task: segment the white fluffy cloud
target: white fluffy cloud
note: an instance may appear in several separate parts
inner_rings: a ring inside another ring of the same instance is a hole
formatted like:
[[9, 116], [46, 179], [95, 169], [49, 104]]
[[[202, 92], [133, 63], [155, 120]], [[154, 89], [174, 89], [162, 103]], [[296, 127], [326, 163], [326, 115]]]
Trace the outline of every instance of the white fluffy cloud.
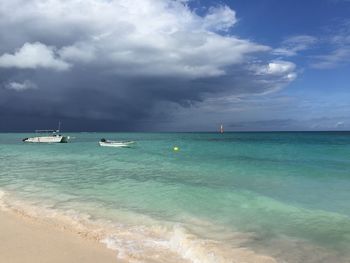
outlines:
[[[0, 66], [5, 67], [31, 68], [44, 67], [60, 70], [69, 69], [69, 63], [78, 62], [92, 62], [97, 60], [101, 64], [107, 64], [114, 73], [129, 74], [182, 76], [193, 78], [225, 75], [227, 67], [245, 62], [247, 55], [255, 53], [269, 51], [269, 47], [233, 36], [219, 34], [217, 31], [228, 31], [236, 22], [236, 16], [234, 11], [227, 6], [220, 6], [208, 9], [207, 14], [199, 16], [186, 5], [185, 1], [157, 0], [145, 0], [141, 1], [123, 0], [102, 1], [98, 0], [69, 0], [65, 1], [57, 0], [12, 0], [0, 4], [1, 24], [10, 25], [26, 22], [26, 30], [35, 29], [37, 35], [44, 34], [46, 39], [50, 37], [61, 39], [62, 45], [57, 47], [58, 53], [50, 46], [38, 43], [27, 43], [13, 55], [9, 54], [2, 55], [0, 59]], [[74, 37], [75, 31], [79, 31], [79, 38]]]
[[291, 62], [285, 61], [275, 61], [269, 63], [266, 68], [266, 73], [269, 74], [275, 75], [279, 75], [291, 72], [293, 72], [295, 68], [295, 64]]
[[203, 22], [204, 28], [206, 28], [210, 30], [227, 31], [229, 29], [237, 22], [236, 15], [235, 11], [226, 6], [220, 6], [218, 7], [213, 8], [215, 7], [210, 8], [208, 14], [204, 17], [204, 21]]
[[54, 48], [45, 45], [41, 43], [35, 42], [37, 43], [26, 43], [18, 50], [14, 54], [10, 54], [6, 53], [0, 56], [0, 67], [7, 68], [13, 68], [29, 69], [44, 68], [48, 68], [56, 70], [67, 70], [70, 65], [56, 57]]
[[27, 80], [23, 82], [10, 82], [5, 85], [5, 88], [9, 90], [13, 90], [18, 92], [33, 89], [37, 89], [37, 85], [34, 83], [28, 80]]
[[257, 75], [281, 76], [286, 78], [291, 81], [295, 79], [296, 75], [295, 70], [296, 66], [294, 63], [287, 61], [277, 60], [275, 61], [270, 62], [266, 65], [258, 66], [253, 66], [253, 70], [255, 71]]

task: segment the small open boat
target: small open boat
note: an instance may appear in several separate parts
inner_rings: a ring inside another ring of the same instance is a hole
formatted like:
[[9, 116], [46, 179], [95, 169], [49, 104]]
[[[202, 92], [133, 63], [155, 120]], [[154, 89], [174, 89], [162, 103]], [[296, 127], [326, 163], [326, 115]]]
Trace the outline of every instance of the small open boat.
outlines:
[[119, 141], [107, 140], [103, 138], [99, 141], [99, 145], [103, 147], [132, 147], [130, 146], [136, 142], [133, 141]]

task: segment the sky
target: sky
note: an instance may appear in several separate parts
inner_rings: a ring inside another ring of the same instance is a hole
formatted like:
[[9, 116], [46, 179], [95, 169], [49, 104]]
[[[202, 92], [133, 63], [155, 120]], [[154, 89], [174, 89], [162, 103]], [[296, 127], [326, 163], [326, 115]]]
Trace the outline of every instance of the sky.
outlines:
[[227, 131], [350, 130], [350, 0], [135, 0], [1, 0], [0, 5], [0, 132], [17, 131], [31, 131], [36, 129], [55, 128], [60, 120], [64, 131], [217, 131], [222, 123]]

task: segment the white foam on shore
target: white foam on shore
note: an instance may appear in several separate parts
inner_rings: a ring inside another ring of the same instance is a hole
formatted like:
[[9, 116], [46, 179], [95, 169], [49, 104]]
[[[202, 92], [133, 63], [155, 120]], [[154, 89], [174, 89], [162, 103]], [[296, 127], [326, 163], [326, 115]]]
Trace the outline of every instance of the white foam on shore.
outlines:
[[[235, 262], [256, 263], [277, 263], [274, 259], [270, 257], [258, 254], [250, 249], [240, 247], [209, 239], [205, 239], [191, 233], [184, 225], [178, 224], [174, 224], [170, 227], [163, 224], [157, 223], [153, 225], [130, 225], [123, 223], [100, 219], [92, 219], [90, 215], [78, 212], [74, 210], [62, 210], [50, 207], [33, 205], [28, 202], [17, 199], [4, 191], [0, 191], [0, 208], [4, 210], [10, 210], [15, 212], [20, 215], [33, 218], [50, 224], [63, 229], [74, 232], [85, 238], [94, 239], [103, 243], [110, 249], [115, 250], [119, 259], [126, 262], [130, 262], [179, 263], [183, 262], [202, 263], [231, 263]], [[242, 233], [236, 236], [243, 237]], [[243, 241], [248, 237], [244, 236]]]
[[7, 211], [8, 209], [6, 204], [4, 200], [5, 200], [6, 192], [0, 190], [0, 209], [4, 211]]

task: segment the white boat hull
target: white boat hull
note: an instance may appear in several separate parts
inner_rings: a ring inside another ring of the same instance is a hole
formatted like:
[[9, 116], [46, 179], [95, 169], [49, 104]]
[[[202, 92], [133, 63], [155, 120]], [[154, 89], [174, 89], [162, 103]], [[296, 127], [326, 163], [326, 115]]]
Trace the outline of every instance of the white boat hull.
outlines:
[[133, 142], [99, 142], [99, 145], [103, 147], [130, 147]]
[[69, 137], [63, 136], [37, 136], [39, 137], [35, 137], [27, 138], [23, 140], [24, 142], [37, 143], [64, 143], [68, 141]]

